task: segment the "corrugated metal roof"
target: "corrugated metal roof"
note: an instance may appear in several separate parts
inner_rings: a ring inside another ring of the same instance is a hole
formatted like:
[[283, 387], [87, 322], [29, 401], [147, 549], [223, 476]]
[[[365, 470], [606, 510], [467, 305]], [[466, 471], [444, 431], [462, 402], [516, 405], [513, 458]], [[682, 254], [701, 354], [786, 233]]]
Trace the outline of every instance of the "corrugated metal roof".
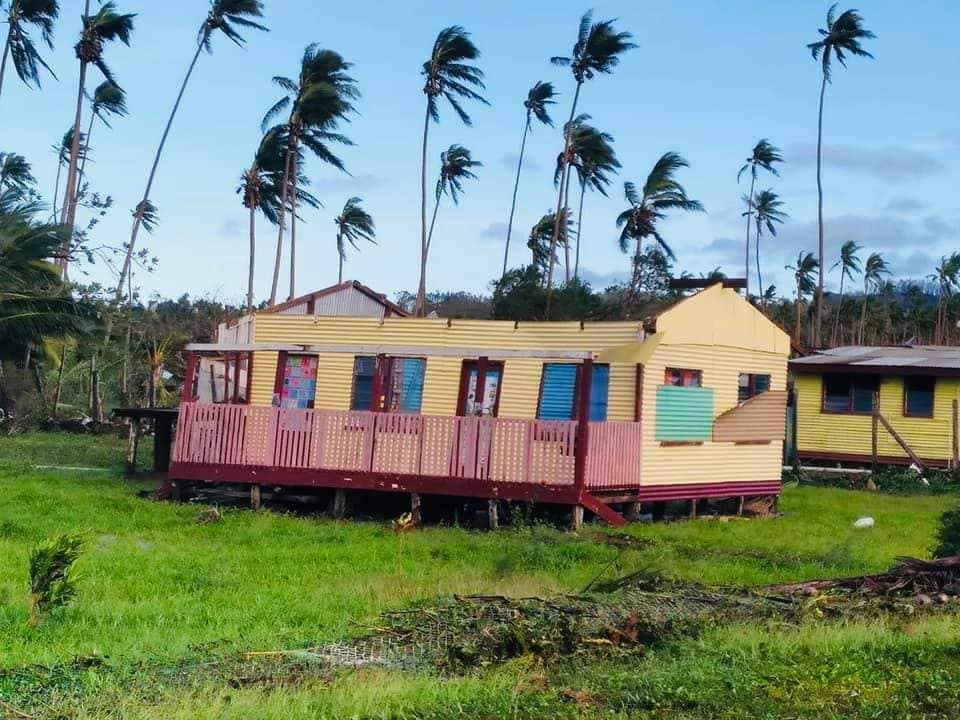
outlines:
[[941, 346], [849, 346], [822, 350], [811, 356], [790, 360], [790, 367], [799, 370], [828, 366], [834, 368], [894, 369], [901, 368], [934, 370], [960, 370], [960, 348]]

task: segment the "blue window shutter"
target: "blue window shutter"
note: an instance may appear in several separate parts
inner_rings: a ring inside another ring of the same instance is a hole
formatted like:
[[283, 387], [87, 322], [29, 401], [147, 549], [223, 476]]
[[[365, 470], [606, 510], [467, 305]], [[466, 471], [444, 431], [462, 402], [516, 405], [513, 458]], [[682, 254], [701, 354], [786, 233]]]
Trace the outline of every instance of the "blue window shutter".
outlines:
[[376, 372], [376, 356], [358, 356], [355, 358], [353, 395], [351, 403], [351, 410], [363, 410], [368, 411], [372, 409], [372, 402], [374, 379]]
[[403, 412], [416, 413], [421, 411], [425, 371], [425, 360], [421, 358], [403, 358], [402, 363], [402, 389], [399, 409]]
[[545, 420], [570, 420], [573, 416], [574, 393], [576, 385], [577, 365], [570, 363], [552, 363], [543, 365], [543, 373], [541, 395], [537, 418]]
[[607, 409], [609, 386], [609, 365], [594, 365], [591, 386], [590, 409], [589, 419], [592, 421], [605, 421], [607, 418]]

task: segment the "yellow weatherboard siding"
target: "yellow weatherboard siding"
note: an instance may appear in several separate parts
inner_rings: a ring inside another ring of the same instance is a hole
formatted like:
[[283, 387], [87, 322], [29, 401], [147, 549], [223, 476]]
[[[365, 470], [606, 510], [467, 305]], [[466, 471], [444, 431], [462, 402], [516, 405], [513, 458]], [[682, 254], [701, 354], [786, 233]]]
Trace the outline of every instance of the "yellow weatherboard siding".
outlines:
[[251, 383], [251, 393], [250, 404], [258, 406], [270, 406], [272, 402], [276, 379], [278, 352], [258, 351], [254, 353]]
[[[804, 373], [796, 375], [795, 386], [797, 409], [797, 445], [801, 452], [841, 453], [868, 456], [872, 454], [872, 423], [870, 415], [822, 413], [822, 376]], [[934, 416], [930, 418], [904, 417], [903, 412], [903, 379], [899, 377], [883, 377], [880, 386], [880, 411], [918, 456], [924, 459], [947, 461], [951, 457], [952, 421], [952, 401], [960, 397], [960, 378], [938, 378], [935, 387]], [[879, 455], [906, 458], [906, 453], [881, 425], [878, 432], [878, 451]]]
[[671, 345], [668, 332], [662, 343], [645, 366], [643, 379], [641, 481], [642, 485], [766, 481], [779, 479], [782, 460], [782, 442], [754, 445], [706, 441], [699, 445], [664, 446], [655, 438], [656, 424], [657, 388], [664, 384], [664, 372], [667, 367], [702, 370], [702, 387], [714, 389], [714, 418], [738, 404], [738, 381], [740, 373], [770, 374], [772, 390], [786, 390], [786, 355], [707, 345]]

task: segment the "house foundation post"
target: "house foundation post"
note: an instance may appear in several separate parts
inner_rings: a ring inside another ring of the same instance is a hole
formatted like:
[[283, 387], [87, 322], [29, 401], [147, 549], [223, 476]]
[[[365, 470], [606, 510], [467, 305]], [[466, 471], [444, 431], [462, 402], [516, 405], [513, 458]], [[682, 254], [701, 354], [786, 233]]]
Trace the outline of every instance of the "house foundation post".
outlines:
[[422, 522], [421, 497], [418, 493], [411, 493], [410, 499], [411, 501], [411, 513], [412, 521], [415, 526], [420, 526]]
[[253, 510], [260, 510], [262, 505], [262, 497], [261, 486], [258, 484], [252, 484], [250, 487], [250, 505]]
[[488, 499], [488, 528], [491, 530], [499, 529], [498, 499]]
[[336, 519], [342, 519], [346, 513], [346, 491], [342, 489], [335, 490], [332, 508], [332, 516]]

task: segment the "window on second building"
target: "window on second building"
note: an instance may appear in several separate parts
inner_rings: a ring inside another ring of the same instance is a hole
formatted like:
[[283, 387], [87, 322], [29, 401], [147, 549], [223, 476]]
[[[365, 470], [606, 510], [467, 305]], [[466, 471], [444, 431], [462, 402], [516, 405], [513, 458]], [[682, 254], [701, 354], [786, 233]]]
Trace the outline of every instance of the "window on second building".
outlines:
[[702, 387], [702, 371], [696, 369], [668, 368], [665, 369], [665, 377], [664, 384], [668, 386], [691, 387]]
[[916, 377], [904, 377], [904, 415], [908, 417], [922, 417], [931, 418], [934, 414], [935, 378], [918, 376]]
[[377, 356], [357, 356], [354, 360], [353, 387], [351, 403], [351, 410], [372, 410], [373, 392], [376, 372]]
[[[572, 363], [544, 363], [538, 407], [537, 418], [543, 420], [570, 420], [576, 418], [576, 400], [579, 393], [578, 375], [582, 366]], [[606, 421], [609, 384], [609, 365], [593, 365], [590, 398], [590, 421]]]
[[870, 414], [874, 408], [874, 397], [879, 391], [879, 376], [858, 375], [826, 374], [823, 378], [823, 398], [822, 411], [826, 413], [843, 413]]
[[767, 374], [740, 373], [738, 383], [738, 401], [743, 402], [762, 393], [767, 392], [770, 388], [771, 380], [771, 376]]

